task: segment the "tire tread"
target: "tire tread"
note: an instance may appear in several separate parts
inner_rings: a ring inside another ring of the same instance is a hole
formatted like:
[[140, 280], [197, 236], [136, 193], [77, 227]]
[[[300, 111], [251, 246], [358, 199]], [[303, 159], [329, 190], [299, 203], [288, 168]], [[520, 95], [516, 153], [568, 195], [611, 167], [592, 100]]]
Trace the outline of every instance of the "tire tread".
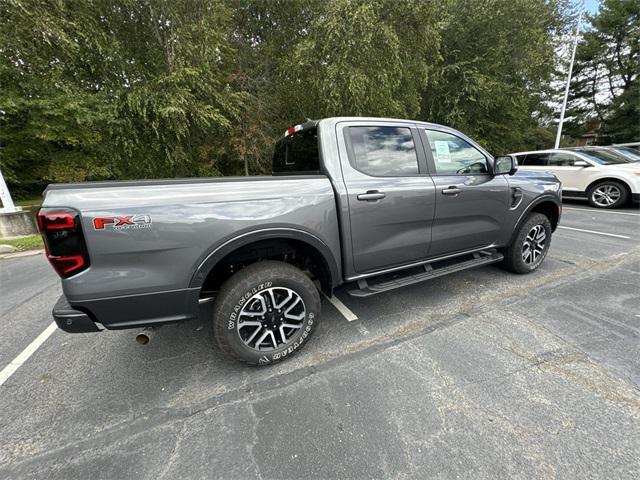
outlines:
[[[521, 226], [516, 236], [511, 244], [505, 249], [503, 265], [508, 270], [515, 273], [522, 274], [530, 273], [539, 267], [532, 270], [524, 265], [521, 256], [522, 242], [532, 227], [537, 224], [541, 224], [545, 226], [545, 230], [550, 233], [551, 231], [551, 224], [547, 216], [541, 213], [535, 212], [531, 212]], [[550, 247], [551, 237], [549, 233], [547, 243], [545, 255]], [[542, 263], [543, 259], [538, 266]]]
[[[293, 265], [284, 262], [269, 260], [264, 260], [249, 265], [236, 273], [223, 284], [215, 301], [213, 311], [213, 326], [211, 330], [216, 344], [224, 354], [237, 361], [250, 365], [259, 365], [258, 361], [253, 361], [241, 355], [233, 348], [225, 334], [225, 322], [221, 320], [223, 316], [223, 311], [236, 301], [236, 295], [238, 291], [245, 291], [253, 287], [257, 282], [264, 281], [265, 277], [277, 278], [279, 277], [290, 278], [305, 284], [316, 293], [318, 305], [320, 300], [315, 286], [309, 277]], [[309, 334], [313, 332], [319, 319], [321, 309], [317, 308], [318, 315]], [[297, 353], [301, 349], [299, 348], [282, 358], [289, 358]]]

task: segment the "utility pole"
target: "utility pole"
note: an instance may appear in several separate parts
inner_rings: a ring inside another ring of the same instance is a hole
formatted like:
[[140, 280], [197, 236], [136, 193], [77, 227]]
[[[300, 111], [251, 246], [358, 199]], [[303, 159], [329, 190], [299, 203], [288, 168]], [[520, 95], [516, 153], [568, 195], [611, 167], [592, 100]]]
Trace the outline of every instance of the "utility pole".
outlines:
[[579, 37], [580, 26], [584, 9], [584, 7], [580, 13], [577, 24], [575, 34], [570, 65], [567, 78], [562, 106], [561, 111], [554, 148], [559, 148], [565, 114], [566, 106], [568, 99], [570, 84], [577, 46], [578, 41]]

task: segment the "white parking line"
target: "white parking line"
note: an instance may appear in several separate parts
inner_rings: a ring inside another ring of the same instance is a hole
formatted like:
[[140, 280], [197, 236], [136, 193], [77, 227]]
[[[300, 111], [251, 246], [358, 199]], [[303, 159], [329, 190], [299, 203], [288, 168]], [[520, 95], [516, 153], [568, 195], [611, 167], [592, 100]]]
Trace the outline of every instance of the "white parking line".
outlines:
[[591, 212], [609, 214], [625, 215], [634, 216], [640, 216], [640, 213], [622, 212], [613, 211], [604, 209], [603, 210], [584, 208], [563, 207], [563, 211], [566, 210], [582, 211], [587, 212]]
[[347, 307], [338, 299], [336, 295], [330, 297], [323, 293], [323, 294], [332, 304], [343, 316], [349, 323], [353, 321], [358, 320], [358, 317]]
[[10, 363], [0, 372], [0, 386], [6, 382], [20, 366], [24, 364], [30, 357], [51, 335], [57, 328], [56, 324], [53, 322], [30, 344]]
[[564, 226], [558, 226], [558, 228], [563, 229], [583, 232], [600, 235], [613, 237], [618, 238], [627, 239], [631, 239], [629, 238], [631, 237], [622, 235], [609, 233], [584, 229], [570, 227]]

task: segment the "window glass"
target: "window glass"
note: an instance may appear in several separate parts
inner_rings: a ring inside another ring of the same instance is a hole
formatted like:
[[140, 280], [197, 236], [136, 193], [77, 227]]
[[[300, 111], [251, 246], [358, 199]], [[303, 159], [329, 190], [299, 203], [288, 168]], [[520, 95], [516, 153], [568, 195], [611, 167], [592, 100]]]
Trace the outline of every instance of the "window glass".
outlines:
[[597, 163], [605, 165], [632, 163], [630, 159], [620, 154], [610, 151], [603, 149], [575, 149], [577, 151], [591, 160]]
[[526, 155], [515, 155], [517, 162], [519, 166], [523, 166], [525, 161]]
[[485, 156], [481, 152], [464, 140], [454, 135], [438, 131], [426, 130], [427, 137], [430, 145], [435, 164], [437, 174], [445, 175], [468, 174], [483, 174], [488, 173], [487, 161]]
[[320, 171], [317, 132], [317, 128], [310, 128], [282, 138], [276, 143], [272, 160], [273, 162], [273, 173], [277, 174], [316, 173]]
[[354, 157], [351, 163], [357, 170], [372, 176], [405, 176], [418, 174], [418, 163], [416, 151], [410, 128], [386, 127], [349, 127], [349, 134], [354, 153]]
[[619, 153], [634, 162], [636, 162], [640, 161], [640, 151], [629, 147], [617, 147], [613, 149], [615, 152]]
[[527, 154], [523, 162], [523, 166], [546, 166], [547, 164], [548, 154], [540, 153], [534, 153], [530, 154]]
[[553, 153], [549, 155], [548, 162], [548, 166], [573, 166], [577, 158], [573, 155], [566, 153]]

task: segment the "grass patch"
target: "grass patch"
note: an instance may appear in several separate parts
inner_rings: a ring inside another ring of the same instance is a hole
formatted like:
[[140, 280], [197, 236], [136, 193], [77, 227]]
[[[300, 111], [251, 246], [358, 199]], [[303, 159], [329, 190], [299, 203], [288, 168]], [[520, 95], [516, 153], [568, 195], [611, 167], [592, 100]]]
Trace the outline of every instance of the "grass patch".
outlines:
[[38, 195], [33, 197], [21, 200], [17, 200], [13, 202], [16, 206], [29, 207], [39, 207], [41, 204], [43, 199], [41, 195]]
[[23, 237], [11, 239], [0, 239], [0, 244], [5, 245], [10, 245], [14, 247], [19, 251], [31, 250], [36, 249], [40, 249], [44, 248], [41, 236], [39, 235], [32, 235]]

